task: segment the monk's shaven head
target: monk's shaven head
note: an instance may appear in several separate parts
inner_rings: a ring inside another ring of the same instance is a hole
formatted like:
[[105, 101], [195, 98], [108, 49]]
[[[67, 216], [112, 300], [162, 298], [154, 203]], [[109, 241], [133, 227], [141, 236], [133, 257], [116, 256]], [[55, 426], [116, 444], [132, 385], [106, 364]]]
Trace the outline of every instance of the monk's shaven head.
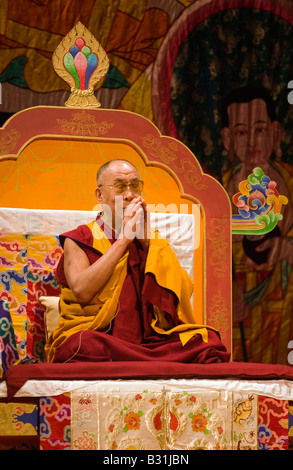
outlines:
[[130, 162], [124, 159], [113, 159], [115, 160], [111, 160], [102, 165], [99, 169], [96, 176], [97, 181], [97, 185], [101, 184], [102, 180], [103, 173], [106, 171], [113, 162], [125, 162], [131, 165], [135, 169], [137, 168]]

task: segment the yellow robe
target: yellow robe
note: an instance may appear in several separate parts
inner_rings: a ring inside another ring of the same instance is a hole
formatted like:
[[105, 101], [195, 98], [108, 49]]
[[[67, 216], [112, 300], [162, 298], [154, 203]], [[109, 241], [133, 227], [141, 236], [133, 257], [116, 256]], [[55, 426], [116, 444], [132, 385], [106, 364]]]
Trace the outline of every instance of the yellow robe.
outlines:
[[[193, 312], [190, 300], [193, 290], [193, 284], [187, 272], [183, 270], [174, 252], [167, 241], [161, 237], [157, 231], [152, 233], [149, 245], [145, 268], [145, 274], [152, 274], [155, 278], [158, 285], [174, 293], [178, 300], [177, 312], [180, 320], [185, 323], [170, 329], [164, 313], [158, 307], [154, 306], [154, 317], [151, 324], [154, 331], [159, 334], [170, 335], [174, 332], [178, 333], [183, 346], [187, 343], [190, 338], [196, 334], [200, 334], [204, 342], [208, 341], [208, 329], [216, 330], [205, 325], [194, 324]], [[127, 272], [128, 251], [121, 258], [108, 281], [88, 304], [79, 304], [70, 288], [65, 287], [61, 289], [60, 304], [60, 315], [58, 324], [49, 339], [45, 347], [46, 358], [48, 362], [52, 362], [57, 348], [62, 344], [73, 334], [86, 329], [102, 331], [109, 326], [116, 314], [119, 298]], [[108, 250], [111, 244], [97, 223], [94, 221], [87, 225], [93, 233], [93, 247], [103, 254]]]

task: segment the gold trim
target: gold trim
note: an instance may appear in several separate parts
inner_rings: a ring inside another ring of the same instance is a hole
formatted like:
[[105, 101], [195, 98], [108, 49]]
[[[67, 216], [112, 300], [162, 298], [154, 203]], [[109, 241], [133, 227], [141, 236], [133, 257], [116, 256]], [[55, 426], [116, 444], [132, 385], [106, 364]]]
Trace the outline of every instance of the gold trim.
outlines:
[[86, 113], [84, 109], [83, 111], [74, 113], [71, 120], [63, 119], [56, 119], [62, 131], [73, 136], [81, 136], [98, 137], [107, 134], [109, 129], [111, 129], [114, 125], [114, 123], [108, 123], [107, 121], [97, 122], [94, 115]]
[[225, 232], [226, 218], [211, 218], [210, 221], [210, 225], [208, 229], [207, 239], [210, 241], [210, 248], [209, 265], [214, 266], [213, 270], [215, 278], [222, 278], [226, 277], [226, 273], [229, 268], [226, 263], [228, 259], [228, 255], [227, 253], [228, 247], [228, 243], [225, 238]]
[[1, 154], [12, 151], [16, 146], [18, 139], [19, 141], [20, 135], [19, 131], [15, 129], [11, 129], [11, 130], [1, 133], [0, 142], [0, 154]]

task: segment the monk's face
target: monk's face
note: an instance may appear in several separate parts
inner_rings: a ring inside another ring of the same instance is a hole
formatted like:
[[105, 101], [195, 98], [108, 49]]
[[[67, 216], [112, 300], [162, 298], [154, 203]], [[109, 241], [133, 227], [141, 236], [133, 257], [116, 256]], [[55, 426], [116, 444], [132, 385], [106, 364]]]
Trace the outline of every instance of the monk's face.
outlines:
[[228, 106], [229, 128], [226, 128], [226, 135], [222, 134], [225, 147], [228, 151], [231, 157], [237, 156], [240, 161], [252, 166], [260, 166], [268, 161], [274, 149], [274, 133], [273, 124], [268, 116], [266, 104], [262, 99], [254, 99], [247, 103], [234, 103]]
[[[117, 190], [115, 190], [115, 186], [125, 183], [129, 185], [139, 181], [139, 176], [138, 172], [130, 163], [122, 161], [113, 161], [103, 172], [100, 177], [98, 183], [98, 187], [96, 190], [96, 195], [97, 199], [102, 206], [103, 211], [106, 206], [108, 211], [110, 209], [112, 216], [112, 222], [115, 223], [115, 218], [122, 219], [122, 213], [117, 215], [115, 211], [125, 209], [130, 204], [133, 199], [139, 195], [132, 192], [130, 187], [128, 186], [125, 192], [121, 194], [117, 194]], [[117, 202], [117, 198], [119, 198], [119, 202]]]

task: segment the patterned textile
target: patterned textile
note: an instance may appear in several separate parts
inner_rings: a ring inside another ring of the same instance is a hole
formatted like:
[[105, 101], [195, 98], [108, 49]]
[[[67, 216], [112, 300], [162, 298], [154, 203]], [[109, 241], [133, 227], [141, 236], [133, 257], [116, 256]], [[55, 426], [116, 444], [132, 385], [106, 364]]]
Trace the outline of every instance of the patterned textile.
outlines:
[[54, 271], [62, 252], [59, 242], [57, 237], [49, 236], [9, 235], [0, 235], [0, 260], [1, 264], [0, 283], [1, 290], [0, 300], [7, 302], [15, 334], [17, 346], [17, 354], [21, 360], [28, 356], [44, 359], [43, 350], [45, 339], [44, 321], [43, 317], [44, 309], [38, 302], [39, 295], [59, 295], [60, 289], [55, 277]]
[[27, 303], [27, 243], [24, 235], [11, 235], [0, 235], [0, 263], [1, 268], [0, 275], [0, 299], [7, 301], [13, 325], [17, 343], [18, 352], [21, 359], [26, 356], [26, 345], [27, 323], [26, 307]]
[[39, 411], [37, 403], [10, 402], [12, 403], [0, 403], [0, 436], [34, 436], [38, 435], [38, 429]]
[[288, 437], [289, 415], [288, 409], [289, 405], [288, 401], [277, 400], [273, 398], [265, 397], [259, 397], [259, 414], [258, 418], [259, 422], [258, 429], [258, 444], [260, 450], [288, 450]]
[[163, 450], [185, 449], [189, 450], [202, 449], [228, 449], [257, 448], [257, 397], [243, 394], [211, 391], [197, 392], [193, 393], [185, 390], [173, 392], [162, 387], [161, 392], [144, 389], [128, 392], [115, 387], [115, 390], [105, 389], [98, 392], [88, 389], [72, 393], [72, 450], [88, 449], [125, 450], [135, 449], [140, 450], [152, 449]]
[[0, 450], [35, 450], [39, 449], [39, 413], [38, 398], [31, 400], [7, 403], [0, 403]]
[[7, 301], [0, 300], [0, 377], [12, 365], [19, 359], [15, 336], [11, 317]]
[[148, 382], [148, 388], [144, 388], [142, 383], [104, 382], [92, 384], [55, 396], [40, 397], [33, 403], [0, 403], [0, 449], [76, 450], [232, 450], [288, 450], [292, 448], [293, 403], [288, 401], [241, 391], [214, 390], [189, 387], [182, 385], [178, 387], [168, 386], [162, 382], [158, 385]]
[[71, 447], [71, 433], [70, 422], [71, 415], [70, 402], [70, 398], [67, 394], [63, 394], [56, 397], [44, 397], [40, 398], [40, 450], [65, 450]]
[[45, 332], [44, 321], [44, 307], [41, 306], [38, 300], [41, 295], [49, 295], [54, 296], [59, 295], [60, 291], [59, 285], [55, 277], [54, 270], [56, 268], [63, 251], [59, 245], [59, 241], [58, 237], [38, 235], [36, 236], [28, 236], [27, 253], [28, 272], [27, 279], [28, 288], [27, 293], [27, 315], [28, 319], [27, 352], [30, 356], [36, 357], [43, 361], [44, 357]]
[[[113, 383], [108, 387], [104, 385], [92, 385], [58, 397], [41, 399], [41, 403], [46, 404], [46, 419], [50, 421], [51, 429], [47, 426], [41, 436], [41, 448], [46, 449], [59, 447], [74, 450], [174, 450], [178, 449], [185, 450], [288, 450], [288, 401], [284, 401], [241, 392], [214, 391], [206, 390], [193, 392], [189, 390], [171, 391], [162, 386], [161, 391], [144, 389], [138, 386], [136, 390], [127, 391], [118, 385], [113, 388]], [[53, 427], [56, 431], [53, 440]]]

